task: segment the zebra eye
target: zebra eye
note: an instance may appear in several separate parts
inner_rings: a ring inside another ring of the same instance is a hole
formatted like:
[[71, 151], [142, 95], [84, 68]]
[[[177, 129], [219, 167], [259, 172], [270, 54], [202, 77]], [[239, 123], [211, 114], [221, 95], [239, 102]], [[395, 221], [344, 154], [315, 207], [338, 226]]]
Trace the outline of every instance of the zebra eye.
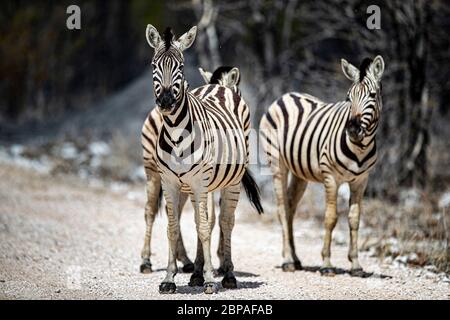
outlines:
[[370, 98], [375, 98], [376, 96], [376, 92], [372, 92], [369, 94]]
[[184, 69], [184, 65], [180, 65], [179, 68], [180, 71], [182, 72]]
[[351, 101], [349, 94], [346, 98], [346, 101], [349, 102]]

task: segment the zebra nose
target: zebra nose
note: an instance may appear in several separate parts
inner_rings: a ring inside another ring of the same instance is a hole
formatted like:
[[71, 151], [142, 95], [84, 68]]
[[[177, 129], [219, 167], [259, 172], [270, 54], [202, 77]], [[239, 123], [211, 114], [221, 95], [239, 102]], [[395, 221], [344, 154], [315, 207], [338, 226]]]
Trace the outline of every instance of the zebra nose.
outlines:
[[161, 93], [157, 98], [156, 101], [157, 105], [164, 109], [168, 109], [173, 107], [175, 105], [176, 101], [175, 97], [171, 89], [163, 88], [162, 92]]
[[348, 123], [348, 127], [353, 128], [359, 128], [361, 125], [361, 117], [360, 115], [356, 115], [351, 117]]
[[362, 115], [358, 114], [356, 115], [351, 117], [347, 123], [346, 128], [347, 132], [352, 139], [355, 140], [361, 140], [364, 136], [364, 130], [362, 127], [361, 116]]

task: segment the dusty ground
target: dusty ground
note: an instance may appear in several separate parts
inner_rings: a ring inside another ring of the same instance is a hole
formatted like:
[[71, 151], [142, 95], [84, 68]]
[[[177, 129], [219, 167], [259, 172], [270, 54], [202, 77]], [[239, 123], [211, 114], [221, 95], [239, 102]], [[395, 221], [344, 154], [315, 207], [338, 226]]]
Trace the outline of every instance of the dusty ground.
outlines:
[[[311, 267], [309, 271], [298, 271], [294, 273], [283, 273], [280, 268], [281, 233], [277, 224], [267, 222], [273, 220], [270, 212], [260, 218], [245, 205], [241, 206], [233, 236], [234, 263], [240, 288], [233, 290], [221, 289], [218, 294], [209, 296], [202, 294], [200, 289], [194, 289], [187, 286], [189, 274], [177, 275], [178, 294], [161, 296], [158, 292], [158, 284], [163, 279], [166, 262], [167, 245], [164, 214], [155, 222], [152, 261], [156, 272], [146, 275], [138, 273], [144, 229], [143, 208], [144, 194], [140, 188], [132, 190], [91, 186], [74, 178], [50, 177], [0, 162], [0, 299], [229, 299], [450, 299], [450, 285], [432, 273], [419, 269], [380, 264], [379, 260], [371, 257], [366, 253], [361, 253], [361, 262], [366, 270], [376, 274], [369, 278], [354, 278], [345, 273], [332, 277], [322, 277], [313, 269], [321, 263], [320, 253], [323, 230], [311, 221], [297, 221], [296, 232], [297, 250], [304, 266]], [[192, 212], [189, 207], [182, 219], [182, 230], [190, 256], [194, 257], [195, 237]], [[345, 269], [349, 267], [346, 257], [347, 246], [343, 240], [334, 242], [332, 250], [333, 260], [338, 267]], [[345, 223], [339, 225], [336, 238], [347, 237]], [[216, 227], [213, 244], [216, 249], [218, 236]], [[214, 254], [214, 262], [216, 266], [218, 261]]]

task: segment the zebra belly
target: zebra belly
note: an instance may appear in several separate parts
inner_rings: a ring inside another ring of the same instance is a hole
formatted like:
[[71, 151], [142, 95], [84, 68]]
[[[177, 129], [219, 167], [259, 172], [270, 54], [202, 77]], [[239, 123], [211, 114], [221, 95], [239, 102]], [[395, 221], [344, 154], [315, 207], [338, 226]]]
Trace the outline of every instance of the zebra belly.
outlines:
[[316, 155], [312, 153], [308, 155], [302, 152], [301, 152], [300, 156], [293, 159], [295, 160], [290, 163], [286, 162], [288, 169], [297, 177], [307, 181], [320, 182], [323, 180], [323, 176], [321, 168], [318, 159]]

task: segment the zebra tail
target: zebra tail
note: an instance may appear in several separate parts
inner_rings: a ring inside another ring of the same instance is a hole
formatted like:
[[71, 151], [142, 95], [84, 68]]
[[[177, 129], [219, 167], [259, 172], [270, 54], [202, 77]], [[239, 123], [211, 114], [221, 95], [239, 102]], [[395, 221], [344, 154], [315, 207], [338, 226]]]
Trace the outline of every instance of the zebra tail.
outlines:
[[259, 188], [251, 174], [248, 169], [246, 169], [242, 179], [241, 182], [244, 188], [248, 198], [252, 204], [253, 207], [257, 210], [259, 214], [262, 214], [264, 211], [261, 203], [260, 192]]

